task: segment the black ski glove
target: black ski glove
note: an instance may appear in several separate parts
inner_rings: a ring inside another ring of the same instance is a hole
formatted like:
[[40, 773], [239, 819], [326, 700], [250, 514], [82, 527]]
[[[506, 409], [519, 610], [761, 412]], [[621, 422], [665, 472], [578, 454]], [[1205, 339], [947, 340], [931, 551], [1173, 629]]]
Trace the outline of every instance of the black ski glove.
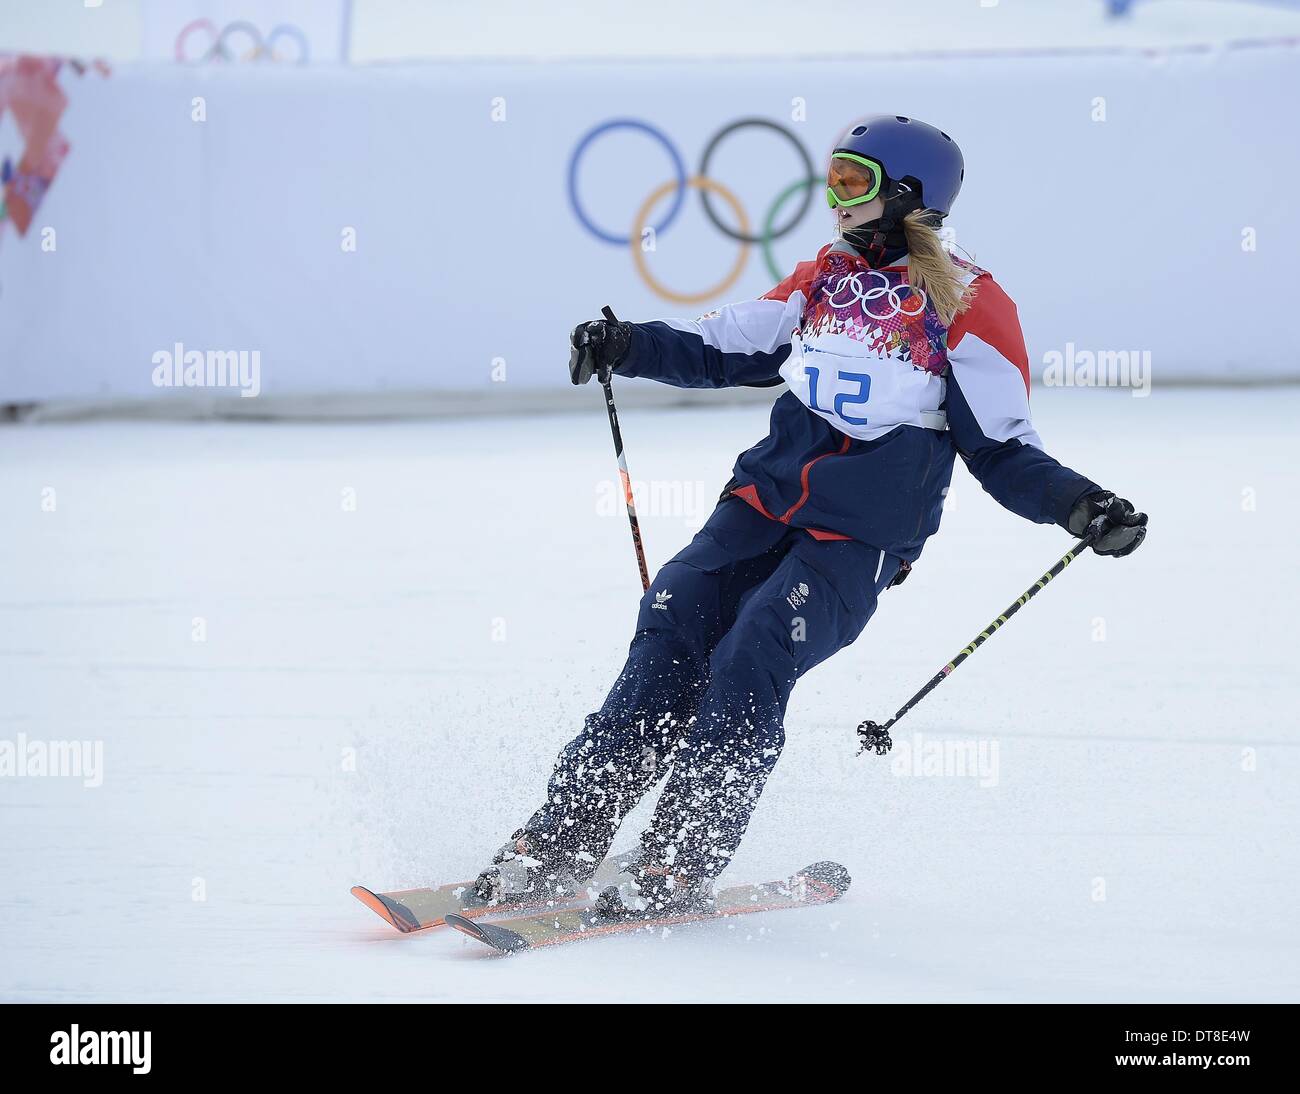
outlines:
[[1075, 536], [1082, 536], [1095, 518], [1104, 517], [1104, 531], [1092, 545], [1094, 552], [1100, 555], [1123, 557], [1135, 551], [1145, 538], [1148, 518], [1145, 513], [1137, 512], [1129, 501], [1104, 490], [1083, 497], [1072, 510], [1066, 529]]
[[571, 354], [569, 364], [571, 380], [574, 385], [586, 384], [595, 374], [602, 384], [608, 381], [611, 374], [626, 357], [629, 351], [632, 331], [631, 324], [606, 320], [598, 320], [579, 324], [571, 334]]

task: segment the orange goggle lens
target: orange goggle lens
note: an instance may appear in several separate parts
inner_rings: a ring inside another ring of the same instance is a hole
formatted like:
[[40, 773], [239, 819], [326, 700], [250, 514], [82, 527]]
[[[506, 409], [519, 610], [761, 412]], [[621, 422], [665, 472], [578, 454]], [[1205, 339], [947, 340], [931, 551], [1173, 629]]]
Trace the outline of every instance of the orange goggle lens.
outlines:
[[827, 177], [828, 203], [832, 205], [851, 206], [871, 200], [879, 193], [883, 182], [883, 170], [872, 162], [859, 157], [850, 157], [844, 153], [836, 153], [831, 160]]

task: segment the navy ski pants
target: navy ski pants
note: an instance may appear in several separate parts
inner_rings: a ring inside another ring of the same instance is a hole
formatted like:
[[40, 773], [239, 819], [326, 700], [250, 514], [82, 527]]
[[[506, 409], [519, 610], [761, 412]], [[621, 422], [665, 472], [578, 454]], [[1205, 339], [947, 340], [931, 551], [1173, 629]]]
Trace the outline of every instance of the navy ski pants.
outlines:
[[784, 743], [783, 718], [794, 683], [800, 676], [857, 638], [876, 607], [877, 597], [897, 573], [900, 561], [856, 540], [818, 541], [806, 531], [769, 519], [739, 498], [726, 498], [689, 545], [659, 571], [643, 599], [626, 663], [600, 710], [587, 717], [583, 730], [561, 753], [548, 787], [548, 800], [527, 826], [593, 871], [607, 853], [619, 824], [640, 798], [667, 774], [668, 780], [642, 843], [659, 862], [690, 878], [716, 877], [734, 854]]

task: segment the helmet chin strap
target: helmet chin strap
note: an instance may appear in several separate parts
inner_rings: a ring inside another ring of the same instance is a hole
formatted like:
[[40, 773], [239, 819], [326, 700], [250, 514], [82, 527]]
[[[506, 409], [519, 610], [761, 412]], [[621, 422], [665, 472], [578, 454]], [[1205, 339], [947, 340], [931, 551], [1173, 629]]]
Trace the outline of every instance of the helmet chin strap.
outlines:
[[896, 260], [907, 251], [906, 236], [901, 219], [886, 215], [853, 228], [840, 228], [840, 236], [873, 268], [880, 268]]
[[908, 213], [922, 206], [912, 187], [900, 182], [890, 197], [886, 199], [882, 215], [874, 220], [852, 228], [840, 228], [840, 236], [873, 268], [880, 268], [895, 261], [908, 252], [904, 222]]

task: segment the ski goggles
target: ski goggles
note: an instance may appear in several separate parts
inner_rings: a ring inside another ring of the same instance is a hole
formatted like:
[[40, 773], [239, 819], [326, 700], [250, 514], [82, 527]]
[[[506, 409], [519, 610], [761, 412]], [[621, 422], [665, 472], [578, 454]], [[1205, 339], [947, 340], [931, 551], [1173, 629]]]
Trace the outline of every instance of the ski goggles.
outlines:
[[847, 152], [836, 152], [832, 155], [827, 176], [827, 201], [831, 208], [856, 206], [870, 201], [879, 194], [885, 182], [885, 172], [880, 164], [870, 159]]

